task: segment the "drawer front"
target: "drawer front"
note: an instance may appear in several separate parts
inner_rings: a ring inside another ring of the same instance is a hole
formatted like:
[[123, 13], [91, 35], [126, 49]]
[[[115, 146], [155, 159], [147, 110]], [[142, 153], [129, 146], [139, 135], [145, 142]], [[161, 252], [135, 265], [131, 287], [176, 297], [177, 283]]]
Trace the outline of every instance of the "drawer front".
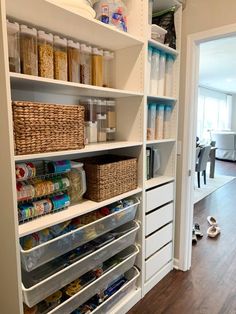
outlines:
[[145, 242], [146, 242], [145, 249], [146, 247], [145, 254], [145, 258], [148, 258], [166, 244], [172, 240], [173, 234], [173, 225], [171, 222], [170, 224], [166, 226], [149, 237], [147, 238]]
[[153, 212], [146, 216], [146, 233], [145, 235], [147, 236], [173, 220], [173, 208], [174, 204], [172, 203], [169, 204]]
[[154, 255], [147, 260], [145, 264], [145, 279], [146, 281], [150, 279], [154, 274], [161, 270], [161, 268], [171, 260], [172, 260], [172, 243], [169, 244]]
[[169, 202], [173, 200], [174, 196], [174, 182], [170, 183], [146, 192], [146, 212], [148, 212]]

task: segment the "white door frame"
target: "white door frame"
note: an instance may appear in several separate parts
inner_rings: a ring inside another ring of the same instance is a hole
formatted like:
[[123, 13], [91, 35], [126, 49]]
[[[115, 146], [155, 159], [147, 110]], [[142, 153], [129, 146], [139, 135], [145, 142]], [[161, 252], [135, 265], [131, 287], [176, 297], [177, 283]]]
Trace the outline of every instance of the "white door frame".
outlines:
[[192, 247], [192, 236], [193, 214], [193, 199], [195, 168], [196, 129], [197, 127], [197, 108], [199, 64], [199, 47], [201, 43], [207, 42], [213, 40], [227, 37], [236, 36], [236, 24], [232, 24], [201, 32], [192, 34], [187, 37], [186, 77], [185, 96], [184, 129], [183, 140], [182, 180], [181, 197], [180, 237], [179, 269], [186, 271], [190, 269], [191, 265]]

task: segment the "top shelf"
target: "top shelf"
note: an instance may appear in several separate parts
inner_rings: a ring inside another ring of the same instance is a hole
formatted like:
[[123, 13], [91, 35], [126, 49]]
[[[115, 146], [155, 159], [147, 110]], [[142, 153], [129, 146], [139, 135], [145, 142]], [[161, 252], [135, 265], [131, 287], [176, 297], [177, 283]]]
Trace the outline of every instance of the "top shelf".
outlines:
[[179, 7], [181, 4], [181, 2], [177, 0], [166, 0], [162, 1], [158, 0], [154, 0], [153, 11], [154, 12], [156, 13], [157, 12], [165, 10], [174, 6], [175, 6]]
[[6, 0], [6, 6], [7, 16], [29, 24], [34, 25], [42, 29], [49, 30], [54, 33], [58, 33], [58, 34], [97, 46], [115, 51], [121, 49], [130, 47], [144, 45], [143, 41], [130, 34], [121, 31], [111, 26], [105, 24], [97, 20], [84, 17], [59, 7], [54, 4], [44, 0], [39, 0], [35, 1], [29, 0], [22, 0], [18, 1], [12, 0]]

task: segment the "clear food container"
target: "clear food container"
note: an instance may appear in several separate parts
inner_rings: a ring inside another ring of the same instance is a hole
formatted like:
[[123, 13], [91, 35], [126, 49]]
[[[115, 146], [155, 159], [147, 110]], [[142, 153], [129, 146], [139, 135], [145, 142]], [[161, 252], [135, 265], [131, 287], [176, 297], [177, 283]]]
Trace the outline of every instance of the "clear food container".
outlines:
[[161, 104], [157, 104], [156, 107], [156, 113], [155, 130], [155, 138], [156, 140], [160, 140], [164, 138], [164, 110], [165, 106]]
[[85, 110], [85, 144], [94, 143], [98, 142], [97, 141], [97, 119], [96, 110], [97, 100], [95, 99], [89, 99], [91, 98], [87, 99], [81, 100], [80, 104], [84, 106]]
[[51, 34], [47, 34], [43, 31], [38, 31], [38, 68], [39, 76], [53, 79], [54, 77], [53, 54], [53, 35]]
[[80, 44], [78, 43], [73, 42], [72, 40], [68, 40], [68, 80], [71, 82], [75, 82], [80, 83]]
[[86, 177], [85, 172], [83, 168], [83, 163], [79, 163], [77, 162], [71, 161], [71, 171], [67, 174], [67, 178], [68, 176], [70, 182], [70, 186], [68, 190], [68, 193], [70, 197], [71, 201], [72, 204], [79, 203], [77, 202], [81, 201], [82, 197], [86, 191]]
[[63, 39], [58, 36], [54, 36], [54, 78], [60, 80], [67, 81], [67, 72], [68, 68], [67, 59], [67, 41], [65, 38]]
[[30, 28], [25, 25], [21, 25], [20, 28], [20, 49], [21, 67], [21, 71], [24, 75], [25, 74], [37, 76], [38, 74], [38, 61], [37, 40], [37, 30], [34, 28]]
[[114, 58], [114, 53], [109, 51], [104, 51], [103, 54], [103, 87], [107, 87], [111, 88], [112, 86], [111, 77], [112, 79], [112, 62]]
[[93, 48], [92, 51], [92, 85], [99, 86], [103, 86], [103, 50], [101, 50], [97, 48]]
[[174, 83], [174, 57], [170, 55], [167, 55], [166, 58], [166, 65], [165, 82], [165, 96], [173, 97]]
[[155, 127], [156, 111], [156, 104], [149, 104], [148, 107], [148, 115], [147, 132], [147, 140], [154, 140], [155, 138]]
[[18, 23], [12, 23], [7, 20], [7, 25], [8, 45], [9, 65], [9, 69], [11, 72], [15, 72], [20, 73], [20, 41], [19, 43], [20, 28]]
[[172, 106], [170, 105], [165, 105], [164, 114], [164, 138], [166, 139], [171, 138], [171, 124], [172, 126], [171, 122], [172, 110]]
[[158, 88], [158, 95], [160, 96], [164, 96], [165, 82], [165, 75], [166, 59], [166, 54], [164, 52], [160, 52], [160, 56], [159, 69]]
[[98, 130], [97, 138], [98, 142], [105, 142], [106, 140], [107, 119], [107, 110], [106, 112], [107, 105], [105, 100], [97, 100], [97, 105], [96, 107]]
[[157, 49], [156, 49], [153, 48], [152, 50], [151, 67], [151, 72], [150, 89], [150, 95], [152, 95], [156, 96], [158, 92], [159, 73], [160, 53]]
[[109, 100], [105, 103], [107, 103], [107, 141], [111, 141], [115, 140], [116, 136], [116, 102], [113, 100]]
[[80, 75], [81, 77], [80, 82], [83, 84], [91, 85], [92, 83], [92, 63], [91, 59], [92, 49], [90, 46], [86, 46], [85, 44], [81, 44], [81, 62]]

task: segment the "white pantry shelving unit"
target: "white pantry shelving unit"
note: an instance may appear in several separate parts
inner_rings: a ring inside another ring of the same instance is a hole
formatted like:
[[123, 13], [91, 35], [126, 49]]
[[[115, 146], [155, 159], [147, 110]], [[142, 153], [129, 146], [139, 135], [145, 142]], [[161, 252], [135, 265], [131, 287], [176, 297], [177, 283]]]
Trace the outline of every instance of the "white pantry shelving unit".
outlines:
[[[23, 314], [23, 307], [21, 279], [21, 267], [19, 238], [32, 233], [76, 217], [130, 196], [135, 196], [141, 199], [136, 218], [140, 225], [136, 242], [139, 247], [135, 264], [139, 268], [129, 272], [136, 273], [136, 285], [132, 285], [132, 289], [127, 291], [119, 301], [114, 302], [108, 312], [114, 314], [120, 314], [125, 313], [133, 306], [156, 284], [173, 268], [173, 229], [169, 230], [156, 230], [155, 237], [160, 236], [160, 243], [164, 243], [166, 247], [149, 248], [154, 254], [148, 258], [145, 252], [149, 244], [147, 220], [153, 215], [162, 215], [163, 226], [174, 222], [177, 123], [178, 117], [178, 83], [181, 22], [181, 8], [177, 0], [159, 1], [158, 9], [164, 9], [177, 4], [176, 17], [176, 24], [178, 38], [177, 51], [148, 39], [148, 1], [138, 0], [127, 0], [129, 15], [129, 33], [124, 33], [93, 19], [88, 19], [63, 9], [46, 0], [0, 0], [0, 67], [1, 71], [0, 82], [1, 105], [0, 110], [0, 140], [3, 148], [0, 155], [0, 161], [2, 168], [2, 182], [0, 193], [2, 212], [0, 223], [0, 236], [2, 240], [2, 254], [0, 263], [1, 287], [1, 314]], [[69, 159], [98, 155], [109, 152], [134, 156], [138, 158], [138, 188], [100, 203], [85, 200], [80, 204], [71, 206], [63, 211], [39, 218], [18, 226], [17, 204], [15, 174], [15, 163], [30, 160], [48, 159], [52, 160]], [[26, 155], [14, 155], [14, 147], [11, 100], [46, 101], [46, 102], [75, 104], [83, 96], [115, 98], [117, 103], [117, 141], [109, 143], [102, 143], [87, 145], [85, 149]], [[6, 21], [6, 17], [70, 38], [114, 51], [115, 59], [113, 70], [113, 88], [105, 88], [61, 81], [20, 74], [9, 72]], [[152, 45], [175, 56], [175, 89], [173, 97], [147, 95], [146, 69], [148, 45]], [[174, 108], [172, 116], [172, 135], [170, 139], [155, 141], [146, 141], [147, 105], [149, 101], [170, 103]], [[146, 146], [154, 146], [160, 148], [162, 163], [159, 176], [150, 180], [146, 180]], [[93, 284], [89, 284], [89, 290], [93, 291]], [[152, 279], [147, 279], [146, 274], [151, 274]], [[163, 195], [168, 196], [163, 198], [164, 203], [160, 203]], [[123, 265], [130, 265], [126, 260]], [[160, 262], [155, 262], [160, 256]], [[124, 268], [126, 273], [129, 269]]]

